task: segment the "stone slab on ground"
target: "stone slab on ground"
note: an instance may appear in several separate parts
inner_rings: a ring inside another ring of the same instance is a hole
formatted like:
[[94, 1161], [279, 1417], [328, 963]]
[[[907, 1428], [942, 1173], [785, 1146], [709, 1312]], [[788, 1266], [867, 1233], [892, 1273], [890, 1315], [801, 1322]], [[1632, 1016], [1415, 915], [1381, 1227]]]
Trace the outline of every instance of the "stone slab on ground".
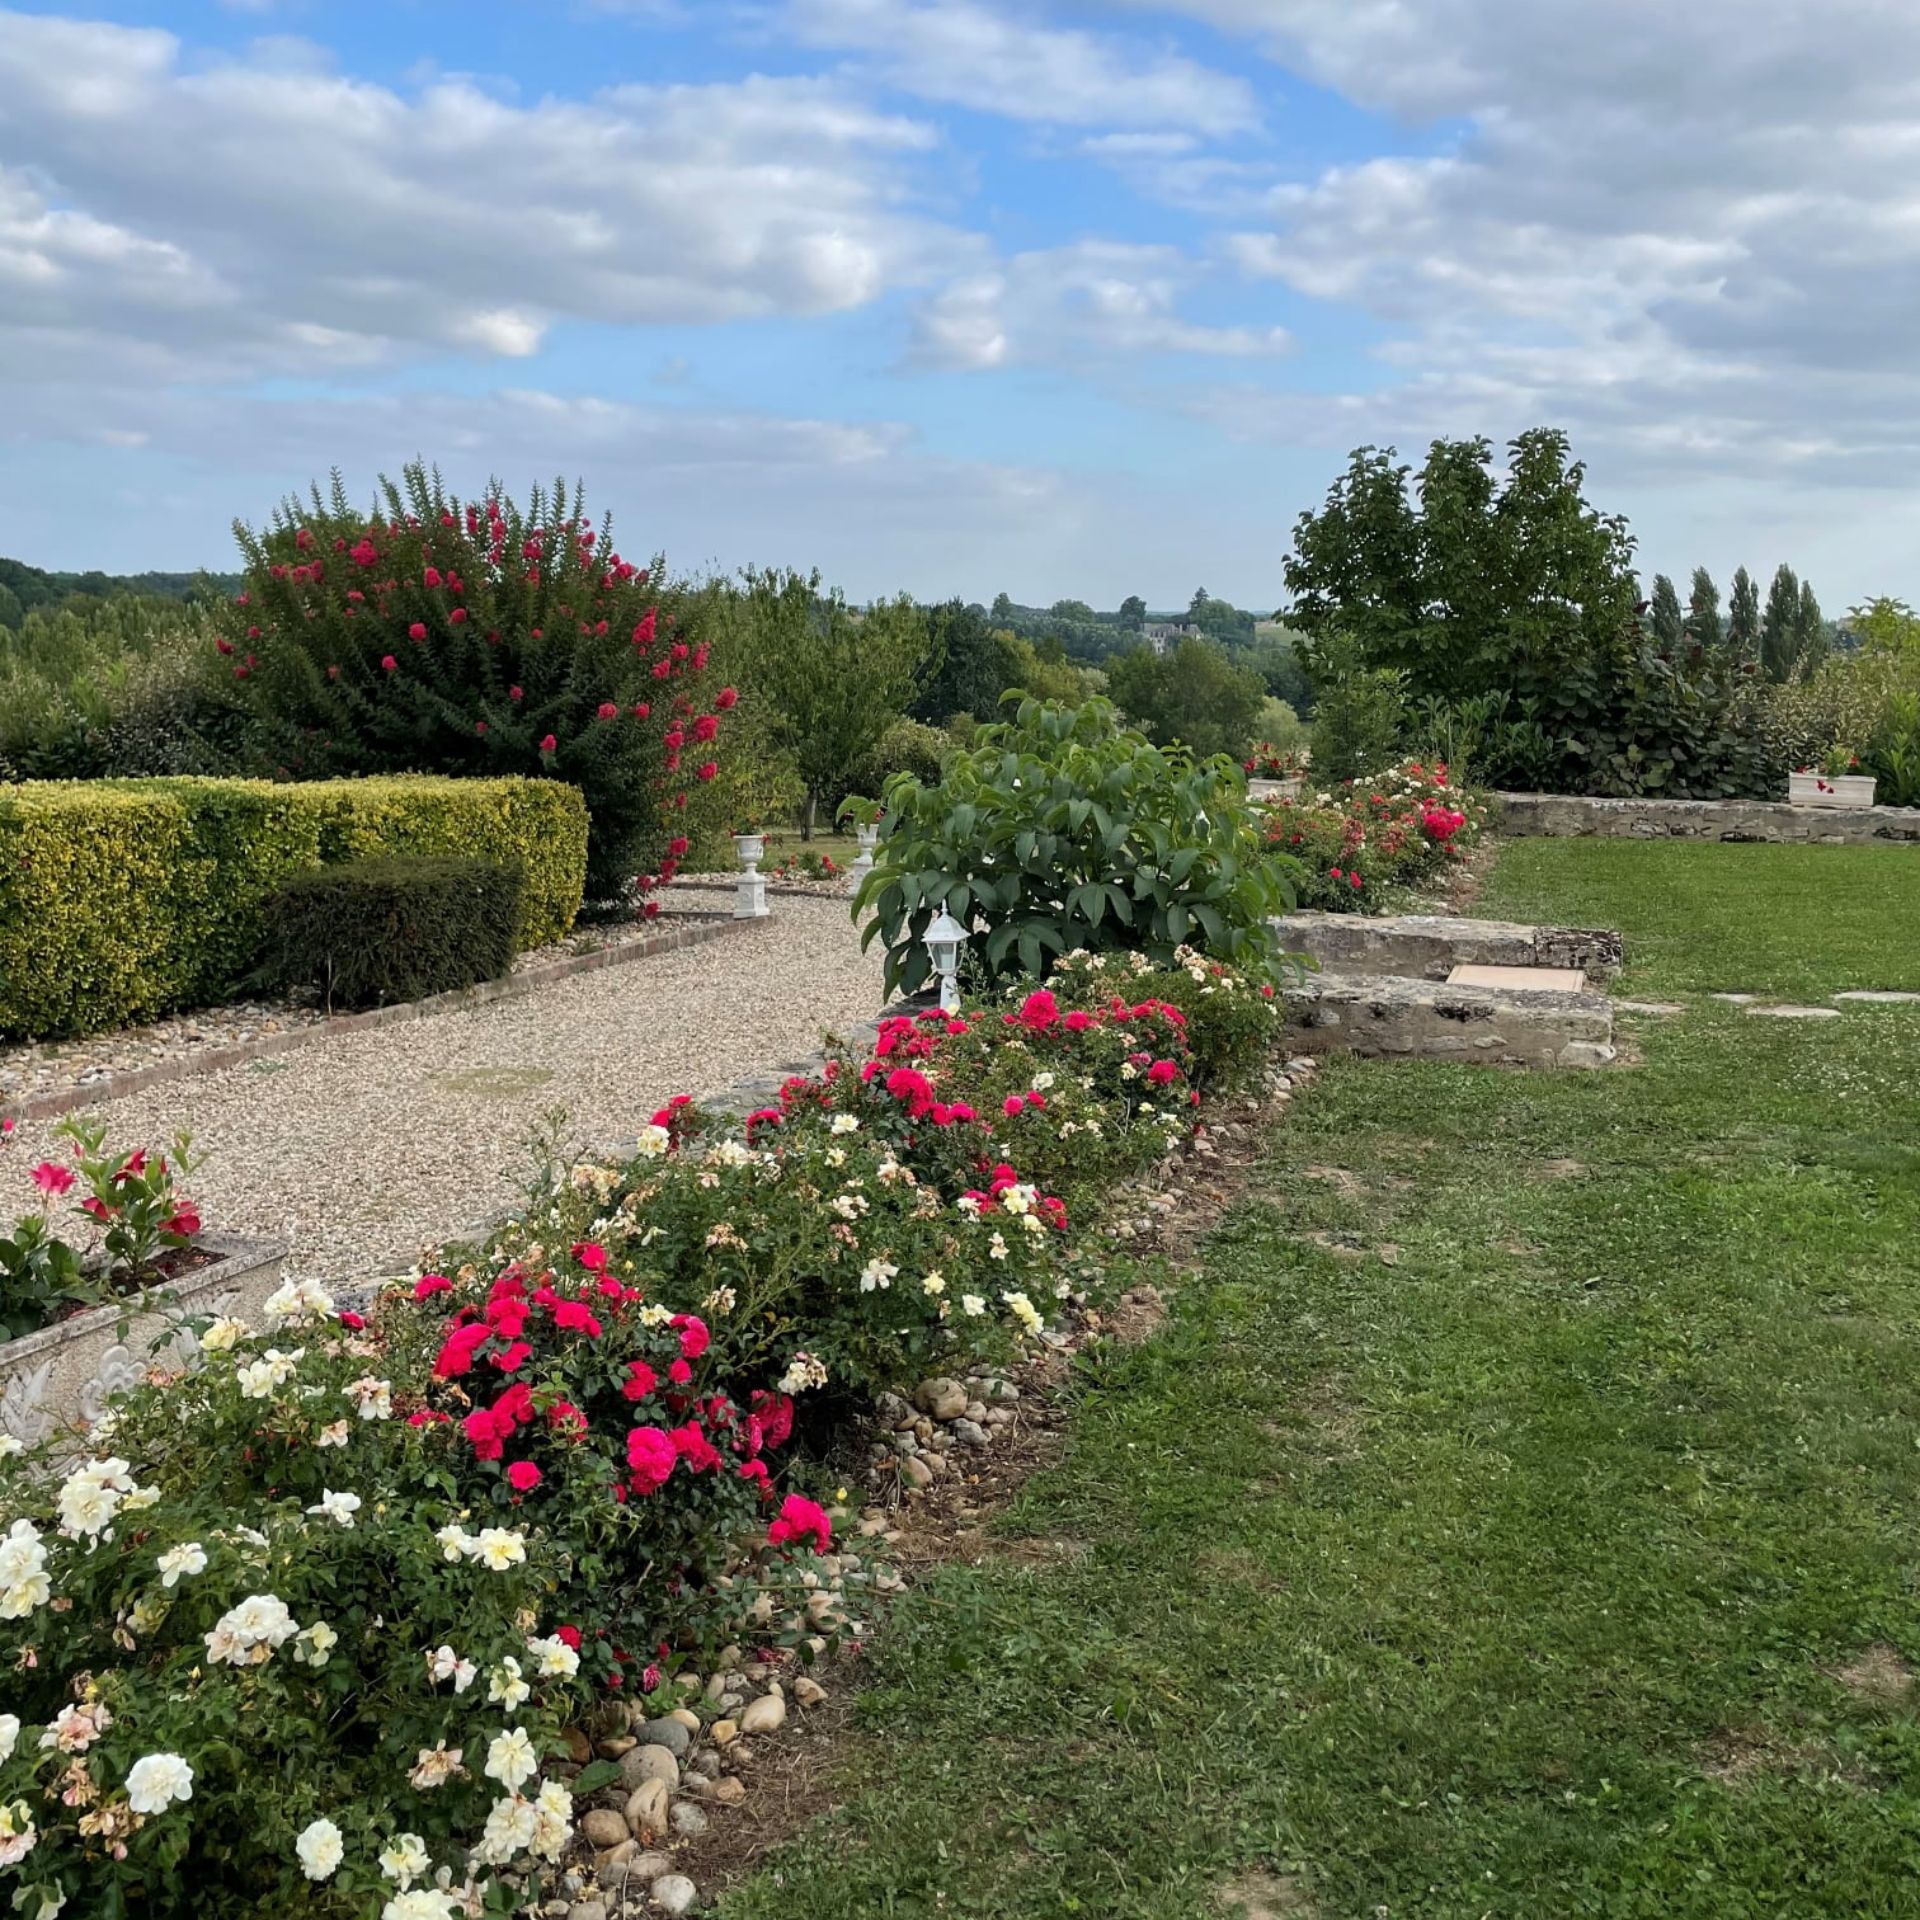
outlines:
[[1447, 977], [1447, 984], [1459, 986], [1478, 986], [1497, 990], [1530, 992], [1549, 991], [1580, 993], [1586, 989], [1586, 976], [1579, 969], [1491, 965], [1462, 965], [1454, 968]]
[[1614, 1059], [1612, 1002], [1595, 993], [1538, 991], [1516, 993], [1391, 976], [1324, 975], [1286, 993], [1289, 1010], [1300, 1024], [1294, 1033], [1302, 1053], [1350, 1052], [1365, 1056], [1437, 1058], [1502, 1065], [1591, 1067], [1609, 1064]]
[[1543, 927], [1511, 922], [1425, 914], [1387, 916], [1300, 912], [1276, 917], [1272, 923], [1285, 950], [1308, 954], [1323, 972], [1400, 975], [1442, 981], [1461, 964], [1578, 969], [1592, 975], [1608, 975], [1622, 963], [1622, 938], [1612, 930]]
[[1489, 825], [1509, 837], [1606, 837], [1683, 838], [1731, 842], [1873, 843], [1882, 841], [1920, 843], [1920, 808], [1810, 806], [1751, 800], [1617, 799], [1534, 793], [1503, 793], [1496, 796]]
[[1843, 1018], [1842, 1010], [1832, 1007], [1785, 1004], [1759, 1005], [1748, 1005], [1744, 1011], [1750, 1016], [1800, 1020], [1825, 1020]]
[[1832, 997], [1837, 1002], [1876, 1004], [1905, 1004], [1920, 1003], [1920, 992], [1881, 990], [1846, 990], [1835, 993]]

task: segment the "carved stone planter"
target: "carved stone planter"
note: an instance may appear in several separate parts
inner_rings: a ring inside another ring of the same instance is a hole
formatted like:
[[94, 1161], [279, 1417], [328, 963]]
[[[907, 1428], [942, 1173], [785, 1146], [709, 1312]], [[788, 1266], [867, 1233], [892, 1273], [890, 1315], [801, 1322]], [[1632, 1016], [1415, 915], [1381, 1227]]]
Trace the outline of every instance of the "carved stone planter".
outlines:
[[131, 1384], [170, 1349], [177, 1364], [191, 1359], [192, 1339], [180, 1324], [186, 1315], [235, 1315], [258, 1322], [262, 1305], [279, 1284], [284, 1248], [273, 1242], [209, 1236], [200, 1244], [219, 1257], [190, 1275], [94, 1309], [0, 1345], [0, 1431], [30, 1446], [59, 1429], [82, 1431], [98, 1417], [112, 1393]]
[[1789, 774], [1789, 804], [1837, 807], [1873, 807], [1876, 782], [1873, 776], [1849, 775], [1828, 775], [1812, 771], [1797, 771]]
[[737, 919], [765, 918], [769, 912], [766, 895], [766, 879], [757, 869], [766, 852], [764, 835], [743, 833], [732, 836], [741, 869], [733, 915]]

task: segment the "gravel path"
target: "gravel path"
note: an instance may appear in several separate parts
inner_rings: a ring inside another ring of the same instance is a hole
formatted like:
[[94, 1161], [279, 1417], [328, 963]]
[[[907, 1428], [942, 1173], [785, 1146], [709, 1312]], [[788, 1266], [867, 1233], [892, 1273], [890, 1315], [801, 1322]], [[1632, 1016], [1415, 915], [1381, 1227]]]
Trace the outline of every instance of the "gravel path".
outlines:
[[[630, 1138], [670, 1094], [715, 1092], [815, 1049], [821, 1033], [871, 1017], [881, 1005], [881, 950], [862, 953], [844, 899], [791, 898], [766, 921], [712, 944], [571, 978], [516, 999], [376, 1031], [319, 1039], [288, 1055], [158, 1086], [84, 1111], [107, 1121], [110, 1146], [157, 1145], [185, 1126], [206, 1162], [187, 1184], [211, 1229], [281, 1236], [293, 1246], [292, 1271], [335, 1280], [410, 1266], [421, 1243], [458, 1230], [514, 1198], [527, 1163], [526, 1139], [545, 1113], [564, 1107], [571, 1135], [600, 1142]], [[47, 1122], [24, 1123], [8, 1152], [0, 1219], [34, 1200], [23, 1171], [46, 1153], [65, 1154]]]

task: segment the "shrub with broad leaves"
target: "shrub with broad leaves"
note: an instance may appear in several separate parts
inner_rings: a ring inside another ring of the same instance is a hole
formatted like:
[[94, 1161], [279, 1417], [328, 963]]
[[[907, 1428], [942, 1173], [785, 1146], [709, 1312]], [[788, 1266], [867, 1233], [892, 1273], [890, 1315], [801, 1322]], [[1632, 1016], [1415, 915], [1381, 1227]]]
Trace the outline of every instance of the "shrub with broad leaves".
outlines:
[[856, 897], [856, 912], [869, 920], [862, 938], [885, 944], [887, 987], [917, 991], [931, 975], [925, 932], [942, 908], [976, 933], [968, 958], [990, 982], [1043, 975], [1071, 950], [1138, 950], [1163, 966], [1187, 943], [1256, 972], [1277, 960], [1269, 918], [1293, 905], [1288, 863], [1263, 844], [1251, 821], [1242, 770], [1225, 756], [1198, 761], [1180, 748], [1160, 749], [1121, 725], [1113, 705], [1097, 698], [1076, 709], [1027, 698], [1012, 720], [981, 730], [976, 747], [949, 757], [937, 786], [905, 773], [886, 783], [879, 852]]
[[708, 688], [707, 598], [667, 581], [660, 558], [641, 565], [612, 552], [610, 526], [593, 527], [564, 485], [533, 490], [524, 509], [494, 484], [479, 502], [462, 502], [415, 463], [370, 515], [352, 507], [337, 476], [329, 498], [288, 499], [263, 531], [235, 526], [246, 564], [243, 589], [225, 613], [218, 641], [280, 767], [303, 775], [402, 771], [553, 776], [581, 788], [590, 814], [589, 893], [607, 899], [639, 877], [645, 891], [672, 876], [686, 850], [683, 822], [689, 791], [718, 774], [716, 738], [734, 691]]

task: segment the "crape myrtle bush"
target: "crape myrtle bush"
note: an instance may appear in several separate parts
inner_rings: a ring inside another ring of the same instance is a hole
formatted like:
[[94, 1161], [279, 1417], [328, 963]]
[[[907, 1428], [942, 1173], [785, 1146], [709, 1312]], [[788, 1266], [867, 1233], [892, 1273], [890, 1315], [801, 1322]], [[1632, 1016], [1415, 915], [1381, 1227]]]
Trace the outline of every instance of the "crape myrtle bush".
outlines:
[[368, 1006], [410, 1000], [504, 976], [511, 965], [523, 875], [520, 869], [479, 860], [386, 858], [312, 869], [294, 876], [266, 905], [264, 974], [278, 986], [311, 988], [327, 1008]]
[[1274, 1040], [1281, 1014], [1258, 982], [1190, 951], [1167, 973], [1134, 956], [1087, 955], [987, 1006], [888, 1020], [871, 1050], [844, 1051], [731, 1129], [677, 1098], [655, 1116], [626, 1165], [551, 1159], [518, 1218], [446, 1267], [388, 1287], [364, 1318], [291, 1281], [266, 1304], [264, 1329], [196, 1319], [75, 1456], [71, 1439], [0, 1461], [0, 1661], [11, 1678], [0, 1729], [0, 1872], [22, 1911], [234, 1920], [264, 1912], [355, 1920], [437, 1920], [520, 1909], [568, 1841], [575, 1803], [613, 1770], [540, 1781], [599, 1695], [652, 1695], [678, 1666], [744, 1637], [812, 1658], [844, 1623], [811, 1558], [831, 1542], [832, 1516], [793, 1486], [799, 1422], [941, 1367], [1010, 1356], [1039, 1334], [1053, 1302], [1095, 1278], [1065, 1192], [1096, 1206], [1104, 1188], [1159, 1159], [1196, 1118], [1199, 1027], [1219, 1078], [1246, 1074]]
[[1299, 861], [1302, 871], [1300, 905], [1317, 911], [1382, 912], [1394, 889], [1427, 881], [1463, 859], [1485, 825], [1486, 808], [1478, 796], [1452, 783], [1446, 763], [1409, 760], [1375, 775], [1266, 805], [1265, 816], [1268, 840]]
[[707, 596], [667, 582], [661, 558], [641, 566], [612, 551], [610, 525], [592, 526], [564, 484], [532, 491], [524, 509], [491, 484], [481, 502], [463, 502], [415, 463], [370, 515], [353, 509], [336, 474], [330, 498], [288, 499], [263, 531], [235, 526], [246, 564], [243, 589], [225, 613], [219, 641], [281, 767], [298, 774], [416, 770], [461, 774], [546, 774], [580, 788], [591, 820], [588, 891], [596, 899], [671, 878], [686, 850], [683, 820], [689, 788], [717, 777], [720, 718], [735, 703], [733, 689], [708, 688]]
[[919, 990], [931, 973], [924, 932], [942, 908], [977, 931], [968, 956], [989, 983], [1039, 975], [1074, 949], [1135, 949], [1163, 966], [1187, 943], [1246, 969], [1265, 970], [1277, 959], [1268, 918], [1292, 905], [1288, 862], [1264, 847], [1250, 819], [1243, 773], [1226, 757], [1197, 761], [1181, 748], [1162, 749], [1120, 725], [1115, 707], [1100, 698], [1075, 708], [1022, 697], [1013, 718], [982, 730], [973, 749], [951, 755], [936, 786], [905, 773], [886, 782], [879, 851], [856, 897], [856, 914], [869, 917], [862, 942], [884, 941], [888, 989]]
[[38, 1038], [102, 1030], [186, 1007], [213, 1004], [242, 992], [259, 956], [265, 900], [293, 874], [309, 867], [382, 854], [476, 857], [519, 867], [525, 878], [518, 912], [511, 924], [517, 948], [540, 945], [566, 934], [580, 904], [586, 853], [586, 819], [579, 793], [553, 780], [398, 777], [292, 783], [183, 777], [175, 779], [30, 783], [0, 790], [0, 1038]]

